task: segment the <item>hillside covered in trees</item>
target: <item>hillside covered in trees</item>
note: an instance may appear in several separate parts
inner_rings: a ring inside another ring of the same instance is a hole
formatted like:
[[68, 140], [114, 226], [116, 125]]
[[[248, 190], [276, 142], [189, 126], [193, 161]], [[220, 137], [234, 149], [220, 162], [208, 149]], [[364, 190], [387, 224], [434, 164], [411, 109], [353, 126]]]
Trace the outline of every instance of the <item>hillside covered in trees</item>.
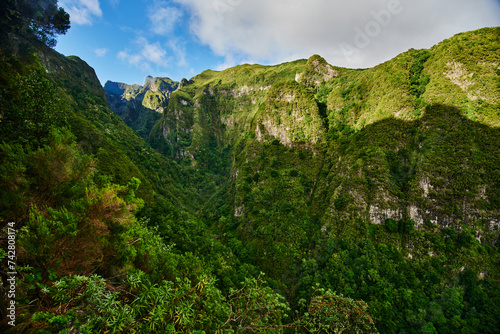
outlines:
[[[411, 50], [371, 69], [336, 68], [319, 56], [273, 66], [241, 65], [219, 72], [208, 70], [180, 83], [166, 78], [147, 78], [144, 87], [108, 82], [103, 89], [92, 68], [76, 56], [65, 57], [52, 49], [56, 35], [69, 30], [69, 20], [53, 0], [46, 21], [36, 14], [21, 12], [22, 1], [8, 1], [1, 23], [3, 34], [0, 44], [0, 141], [1, 305], [1, 331], [8, 333], [407, 333], [497, 333], [500, 326], [500, 28], [488, 28], [456, 35], [427, 50]], [[15, 279], [15, 299], [9, 295], [13, 275]], [[17, 17], [34, 19], [13, 26]], [[15, 300], [14, 318], [10, 309], [11, 300]]]

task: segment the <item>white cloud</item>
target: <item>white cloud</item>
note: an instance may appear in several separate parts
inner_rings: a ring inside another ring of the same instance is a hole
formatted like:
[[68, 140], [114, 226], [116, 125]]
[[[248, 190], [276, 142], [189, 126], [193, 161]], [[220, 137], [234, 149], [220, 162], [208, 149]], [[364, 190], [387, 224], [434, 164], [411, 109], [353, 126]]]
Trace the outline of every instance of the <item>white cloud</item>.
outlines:
[[70, 15], [70, 22], [80, 25], [88, 25], [92, 24], [95, 17], [102, 17], [102, 12], [99, 0], [63, 0], [60, 4]]
[[130, 64], [141, 68], [145, 70], [150, 69], [152, 65], [161, 66], [167, 66], [169, 61], [165, 58], [167, 53], [162, 47], [159, 42], [151, 43], [144, 37], [140, 37], [135, 40], [134, 44], [137, 51], [131, 52], [128, 50], [123, 50], [119, 52], [117, 56], [121, 60], [126, 62]]
[[142, 48], [141, 53], [144, 59], [157, 65], [165, 65], [166, 61], [164, 58], [167, 54], [165, 50], [161, 46], [159, 42], [154, 42], [156, 43], [151, 44], [144, 38], [139, 38], [137, 42]]
[[211, 0], [173, 0], [188, 10], [190, 17], [190, 30], [202, 43], [207, 45], [218, 55], [225, 57], [227, 65], [249, 59], [257, 62], [276, 63], [301, 58], [307, 58], [313, 54], [320, 54], [334, 65], [353, 67], [369, 67], [385, 61], [410, 48], [427, 48], [457, 33], [487, 26], [500, 26], [500, 3], [496, 0], [437, 0], [353, 0], [348, 2], [339, 0]]
[[186, 51], [184, 46], [183, 43], [176, 39], [171, 39], [167, 44], [167, 45], [173, 52], [177, 61], [177, 65], [183, 67], [188, 66], [188, 64], [186, 58]]
[[97, 48], [99, 49], [95, 49], [94, 52], [95, 53], [97, 57], [104, 57], [108, 51], [108, 49], [104, 48]]
[[149, 7], [148, 12], [148, 17], [150, 21], [151, 26], [151, 30], [155, 33], [161, 35], [167, 35], [172, 31], [183, 15], [182, 11], [180, 9], [170, 6], [169, 7], [165, 1], [155, 1], [153, 5]]
[[[154, 34], [166, 36], [171, 35], [165, 45], [172, 51], [175, 56], [176, 62], [178, 66], [187, 66], [185, 45], [179, 38], [173, 37], [172, 33], [176, 26], [181, 20], [184, 14], [182, 10], [176, 7], [171, 6], [171, 3], [163, 0], [154, 0], [148, 9], [148, 18], [150, 22], [150, 29]], [[158, 50], [150, 50], [152, 55], [158, 55]]]
[[129, 63], [129, 64], [136, 65], [140, 65], [140, 64], [143, 59], [141, 55], [137, 54], [131, 54], [127, 51], [120, 51], [118, 54], [118, 58]]

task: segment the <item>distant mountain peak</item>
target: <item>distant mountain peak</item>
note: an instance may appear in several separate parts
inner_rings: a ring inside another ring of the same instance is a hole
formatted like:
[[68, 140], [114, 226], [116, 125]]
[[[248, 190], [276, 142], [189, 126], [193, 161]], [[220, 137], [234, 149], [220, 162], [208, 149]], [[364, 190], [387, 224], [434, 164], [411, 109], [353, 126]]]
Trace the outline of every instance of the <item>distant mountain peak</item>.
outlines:
[[145, 84], [142, 86], [135, 84], [131, 85], [123, 83], [110, 81], [105, 82], [104, 88], [110, 109], [119, 116], [133, 129], [144, 134], [149, 132], [154, 123], [167, 107], [171, 93], [179, 87], [179, 83], [167, 77], [153, 77], [149, 75], [145, 78]]

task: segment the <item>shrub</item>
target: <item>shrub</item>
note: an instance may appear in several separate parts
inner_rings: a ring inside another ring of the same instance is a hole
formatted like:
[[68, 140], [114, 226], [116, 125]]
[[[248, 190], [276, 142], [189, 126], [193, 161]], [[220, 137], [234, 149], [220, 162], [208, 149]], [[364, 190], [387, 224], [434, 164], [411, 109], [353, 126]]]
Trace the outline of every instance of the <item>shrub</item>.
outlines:
[[388, 232], [394, 232], [398, 230], [398, 222], [395, 220], [391, 218], [389, 218], [385, 220], [385, 226]]

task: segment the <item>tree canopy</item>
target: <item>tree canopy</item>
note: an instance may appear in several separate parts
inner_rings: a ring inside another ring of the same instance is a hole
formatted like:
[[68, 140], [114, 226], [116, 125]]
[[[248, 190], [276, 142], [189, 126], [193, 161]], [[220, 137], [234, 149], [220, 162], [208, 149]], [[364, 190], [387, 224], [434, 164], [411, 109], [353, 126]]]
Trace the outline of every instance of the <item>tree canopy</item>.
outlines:
[[70, 16], [62, 7], [58, 7], [58, 0], [7, 0], [0, 10], [1, 15], [0, 24], [4, 32], [8, 33], [12, 32], [30, 37], [33, 37], [51, 47], [56, 46], [56, 35], [65, 34], [70, 27]]

